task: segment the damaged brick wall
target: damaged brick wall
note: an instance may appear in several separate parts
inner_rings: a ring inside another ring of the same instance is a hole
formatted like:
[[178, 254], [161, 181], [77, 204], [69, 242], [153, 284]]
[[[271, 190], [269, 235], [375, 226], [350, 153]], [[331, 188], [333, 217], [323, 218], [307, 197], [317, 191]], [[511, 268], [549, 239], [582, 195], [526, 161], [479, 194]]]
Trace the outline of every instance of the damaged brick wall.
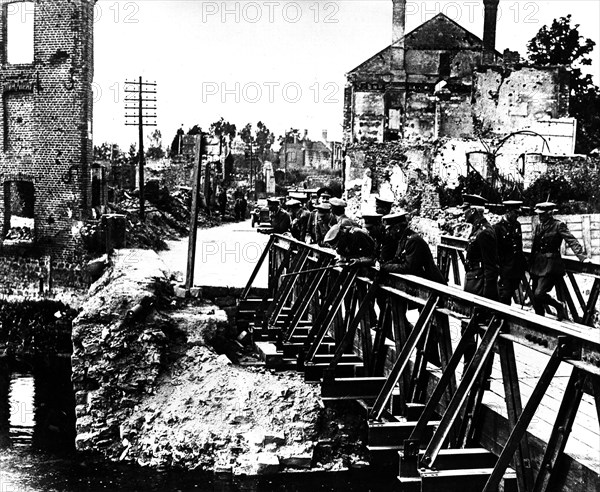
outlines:
[[[69, 255], [75, 246], [72, 230], [75, 223], [85, 217], [90, 204], [90, 167], [92, 155], [91, 127], [92, 123], [93, 31], [93, 0], [74, 0], [59, 2], [51, 0], [37, 0], [33, 2], [3, 2], [0, 18], [0, 56], [2, 60], [0, 71], [0, 87], [3, 103], [0, 113], [1, 150], [0, 155], [0, 180], [2, 184], [19, 179], [32, 183], [35, 196], [33, 234], [37, 250], [55, 255]], [[34, 42], [32, 63], [8, 63], [7, 50], [11, 42], [7, 26], [10, 16], [33, 16]], [[6, 223], [9, 212], [5, 206], [4, 186], [0, 186], [0, 214]]]
[[484, 131], [489, 130], [495, 134], [504, 135], [520, 130], [541, 120], [562, 118], [568, 116], [569, 93], [569, 82], [567, 69], [561, 66], [537, 67], [517, 65], [513, 67], [487, 67], [478, 69], [474, 73], [473, 107], [475, 116], [479, 121]]

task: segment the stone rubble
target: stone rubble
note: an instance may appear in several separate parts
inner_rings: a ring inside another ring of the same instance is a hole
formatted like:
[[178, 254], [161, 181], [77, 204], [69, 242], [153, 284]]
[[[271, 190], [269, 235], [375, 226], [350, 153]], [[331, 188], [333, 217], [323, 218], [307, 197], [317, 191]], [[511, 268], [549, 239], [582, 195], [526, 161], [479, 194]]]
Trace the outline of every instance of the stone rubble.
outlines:
[[[352, 420], [352, 411], [324, 408], [317, 385], [306, 384], [300, 374], [275, 372], [253, 364], [235, 365], [226, 355], [217, 353], [212, 347], [240, 347], [235, 340], [235, 330], [229, 325], [225, 312], [198, 299], [183, 300], [164, 294], [170, 284], [159, 258], [151, 251], [121, 250], [119, 257], [112, 260], [112, 265], [92, 287], [73, 328], [73, 380], [76, 397], [77, 434], [76, 445], [79, 450], [98, 452], [113, 461], [135, 462], [141, 466], [178, 468], [250, 475], [274, 473], [287, 469], [304, 470], [311, 468], [336, 470], [364, 462], [366, 428], [359, 417]], [[135, 305], [146, 305], [146, 312], [131, 318]]]

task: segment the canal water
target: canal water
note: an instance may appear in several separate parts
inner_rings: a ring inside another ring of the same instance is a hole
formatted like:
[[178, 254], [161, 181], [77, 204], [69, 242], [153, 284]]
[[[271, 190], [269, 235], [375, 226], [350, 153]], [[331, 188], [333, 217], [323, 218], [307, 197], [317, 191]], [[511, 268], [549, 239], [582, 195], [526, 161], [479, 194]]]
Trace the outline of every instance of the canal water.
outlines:
[[104, 491], [188, 491], [249, 492], [272, 491], [306, 492], [323, 491], [391, 491], [391, 481], [363, 475], [346, 473], [326, 474], [299, 473], [287, 476], [265, 477], [258, 479], [223, 479], [202, 473], [152, 470], [130, 465], [116, 464], [75, 453], [72, 444], [73, 433], [68, 413], [49, 392], [36, 387], [37, 382], [31, 374], [13, 372], [10, 383], [10, 436], [13, 444], [12, 448], [0, 451], [0, 492], [44, 492], [63, 491], [67, 492]]

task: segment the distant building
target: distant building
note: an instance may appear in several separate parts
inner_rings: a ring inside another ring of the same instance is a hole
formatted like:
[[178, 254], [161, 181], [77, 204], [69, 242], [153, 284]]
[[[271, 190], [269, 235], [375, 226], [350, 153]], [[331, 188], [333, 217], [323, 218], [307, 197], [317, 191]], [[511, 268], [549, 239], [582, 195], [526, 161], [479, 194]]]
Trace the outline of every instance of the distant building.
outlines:
[[342, 144], [339, 142], [326, 141], [327, 132], [323, 132], [323, 140], [314, 141], [309, 139], [306, 130], [304, 136], [300, 137], [294, 136], [293, 141], [282, 144], [279, 152], [280, 168], [299, 168], [308, 167], [318, 170], [336, 170], [341, 169], [342, 161]]

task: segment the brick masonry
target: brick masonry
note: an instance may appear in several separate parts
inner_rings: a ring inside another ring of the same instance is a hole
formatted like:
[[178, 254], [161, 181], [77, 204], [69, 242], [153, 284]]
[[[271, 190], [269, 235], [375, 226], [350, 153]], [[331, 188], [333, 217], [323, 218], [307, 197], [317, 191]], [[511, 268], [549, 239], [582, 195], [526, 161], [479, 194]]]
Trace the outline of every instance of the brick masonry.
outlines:
[[28, 12], [34, 11], [34, 58], [31, 64], [12, 64], [7, 62], [7, 47], [11, 41], [7, 36], [7, 23], [9, 15], [19, 15], [19, 3], [1, 1], [0, 32], [0, 88], [3, 103], [0, 112], [0, 214], [4, 223], [3, 234], [10, 226], [10, 212], [5, 194], [10, 182], [21, 181], [32, 183], [34, 188], [34, 240], [36, 249], [41, 253], [68, 257], [76, 248], [72, 231], [74, 226], [86, 217], [91, 206], [92, 120], [93, 40], [93, 18], [94, 0], [39, 0], [25, 3]]

